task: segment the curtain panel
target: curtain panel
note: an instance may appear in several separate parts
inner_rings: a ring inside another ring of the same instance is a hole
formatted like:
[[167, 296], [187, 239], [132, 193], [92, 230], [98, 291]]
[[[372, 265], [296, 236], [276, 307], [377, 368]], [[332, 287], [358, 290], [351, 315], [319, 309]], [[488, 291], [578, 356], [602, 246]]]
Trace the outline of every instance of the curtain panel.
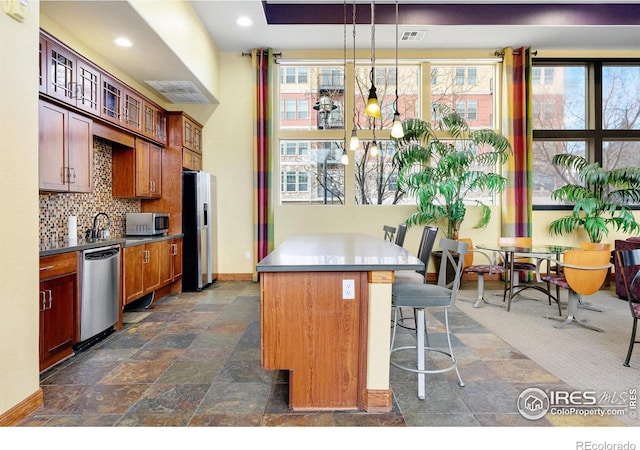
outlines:
[[[272, 84], [273, 68], [273, 49], [253, 49], [251, 53], [252, 66], [255, 74], [254, 127], [254, 141], [253, 162], [254, 170], [253, 193], [254, 255], [254, 263], [258, 262], [273, 250], [274, 239], [273, 224], [272, 184], [273, 175], [271, 168], [273, 129], [272, 104], [273, 100]], [[253, 281], [259, 280], [255, 263], [253, 269]]]
[[503, 133], [509, 140], [513, 148], [513, 155], [508, 162], [505, 175], [508, 179], [508, 188], [503, 192], [502, 211], [502, 235], [516, 237], [530, 237], [532, 233], [531, 227], [532, 211], [532, 139], [531, 62], [530, 50], [526, 48], [512, 49], [506, 47], [503, 51], [503, 91], [502, 102], [503, 120], [502, 127]]

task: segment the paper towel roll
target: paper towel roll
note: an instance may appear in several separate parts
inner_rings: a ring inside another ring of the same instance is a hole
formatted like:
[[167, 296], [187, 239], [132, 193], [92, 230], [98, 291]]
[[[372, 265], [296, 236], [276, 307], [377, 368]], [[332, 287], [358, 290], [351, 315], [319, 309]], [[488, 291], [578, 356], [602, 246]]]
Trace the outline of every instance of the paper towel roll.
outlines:
[[68, 233], [69, 241], [76, 241], [78, 236], [77, 229], [77, 220], [76, 216], [72, 216], [74, 215], [68, 217]]

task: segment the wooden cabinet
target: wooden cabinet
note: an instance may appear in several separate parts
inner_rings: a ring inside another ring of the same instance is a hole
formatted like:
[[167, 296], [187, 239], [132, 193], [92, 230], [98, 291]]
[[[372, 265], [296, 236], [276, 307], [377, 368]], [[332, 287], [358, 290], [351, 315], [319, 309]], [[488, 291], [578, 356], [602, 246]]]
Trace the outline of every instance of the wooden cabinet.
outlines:
[[155, 290], [161, 286], [161, 274], [162, 250], [165, 242], [163, 241], [123, 248], [123, 265], [124, 269], [123, 286], [123, 301], [125, 305]]
[[143, 100], [143, 120], [142, 133], [147, 137], [166, 145], [166, 115], [162, 109], [149, 101]]
[[183, 168], [190, 170], [201, 170], [202, 166], [202, 125], [184, 113], [182, 112], [169, 112], [167, 126], [170, 146], [174, 147], [181, 150], [183, 154]]
[[182, 276], [182, 238], [174, 239], [163, 241], [163, 245], [161, 257], [161, 284], [164, 286], [174, 281]]
[[40, 84], [40, 91], [58, 100], [76, 107], [89, 113], [98, 114], [100, 110], [100, 98], [99, 94], [100, 86], [100, 70], [88, 61], [72, 51], [57, 43], [41, 37], [40, 42], [41, 59]]
[[43, 191], [74, 192], [92, 192], [93, 141], [92, 128], [92, 120], [81, 115], [41, 100], [39, 104], [39, 188]]
[[162, 148], [150, 142], [140, 139], [135, 139], [135, 148], [118, 149], [113, 151], [112, 160], [112, 196], [117, 197], [160, 198], [162, 193]]
[[73, 355], [73, 345], [77, 340], [78, 321], [77, 310], [78, 286], [77, 275], [78, 257], [76, 251], [59, 255], [40, 257], [40, 285], [39, 299], [40, 321], [40, 338], [39, 342], [40, 352], [40, 371], [45, 370], [55, 364]]
[[202, 157], [203, 156], [185, 148], [183, 150], [183, 168], [190, 170], [198, 171], [202, 170]]

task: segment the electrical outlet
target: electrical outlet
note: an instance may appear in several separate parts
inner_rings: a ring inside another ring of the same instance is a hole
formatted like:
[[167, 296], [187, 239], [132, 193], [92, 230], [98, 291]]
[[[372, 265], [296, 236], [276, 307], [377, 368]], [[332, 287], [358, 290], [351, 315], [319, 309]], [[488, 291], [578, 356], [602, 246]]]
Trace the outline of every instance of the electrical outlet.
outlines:
[[246, 260], [250, 259], [250, 251], [246, 251], [245, 254], [245, 259], [248, 259]]
[[351, 279], [347, 279], [343, 280], [343, 299], [355, 299], [355, 280]]

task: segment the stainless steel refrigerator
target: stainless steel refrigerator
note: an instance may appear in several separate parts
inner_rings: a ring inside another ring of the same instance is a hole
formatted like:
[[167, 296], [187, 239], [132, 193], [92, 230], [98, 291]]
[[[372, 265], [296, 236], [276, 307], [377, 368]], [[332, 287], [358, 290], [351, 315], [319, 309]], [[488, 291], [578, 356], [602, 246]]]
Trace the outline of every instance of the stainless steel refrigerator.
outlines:
[[183, 279], [182, 283], [183, 291], [193, 292], [202, 290], [215, 281], [216, 277], [215, 258], [216, 251], [215, 246], [215, 179], [212, 174], [200, 171], [185, 171], [182, 176], [183, 198], [183, 212], [182, 223], [184, 236], [183, 241]]

